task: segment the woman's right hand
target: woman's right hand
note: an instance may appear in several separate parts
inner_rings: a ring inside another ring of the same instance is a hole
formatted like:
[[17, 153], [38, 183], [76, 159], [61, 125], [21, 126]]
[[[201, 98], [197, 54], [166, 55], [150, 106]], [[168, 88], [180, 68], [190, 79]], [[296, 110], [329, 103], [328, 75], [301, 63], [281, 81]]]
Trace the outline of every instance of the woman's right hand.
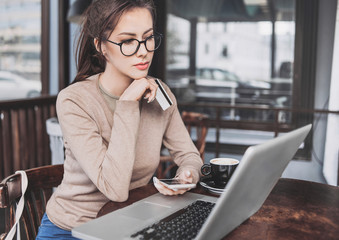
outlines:
[[138, 101], [143, 97], [149, 101], [147, 102], [151, 102], [155, 99], [156, 95], [156, 92], [158, 87], [153, 78], [142, 78], [133, 81], [120, 97], [120, 100], [127, 100]]
[[[185, 189], [173, 190], [167, 187], [160, 181], [155, 177], [153, 177], [153, 181], [154, 185], [159, 192], [164, 195], [174, 195], [172, 196], [184, 194], [186, 192], [190, 190], [189, 188]], [[178, 176], [180, 178], [189, 183], [192, 183], [193, 180], [192, 175], [190, 171], [187, 171]]]

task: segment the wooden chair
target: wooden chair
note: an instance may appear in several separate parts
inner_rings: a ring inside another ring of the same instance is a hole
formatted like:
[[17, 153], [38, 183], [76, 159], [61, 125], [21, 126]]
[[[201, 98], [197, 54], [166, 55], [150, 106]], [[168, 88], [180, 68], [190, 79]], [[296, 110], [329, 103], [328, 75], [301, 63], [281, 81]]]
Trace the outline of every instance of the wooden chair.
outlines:
[[[194, 142], [199, 152], [203, 162], [204, 162], [204, 157], [206, 142], [206, 137], [208, 130], [208, 116], [204, 114], [195, 112], [191, 112], [183, 111], [181, 115], [187, 129], [191, 136], [192, 137], [193, 132], [193, 128], [196, 128], [196, 137]], [[176, 166], [171, 156], [167, 155], [165, 156], [160, 156], [160, 163], [156, 174], [158, 178], [173, 177], [171, 173]], [[168, 176], [169, 173], [172, 176]]]
[[[63, 176], [63, 164], [58, 165], [51, 165], [25, 170], [28, 180], [28, 186], [25, 195], [25, 206], [20, 221], [20, 231], [22, 239], [35, 239], [41, 222], [42, 217], [46, 209], [46, 204], [53, 191], [53, 187], [57, 186], [61, 183]], [[0, 208], [5, 208], [5, 233], [0, 235], [1, 240], [5, 239], [6, 236], [15, 222], [15, 216], [16, 204], [19, 200], [22, 194], [21, 187], [21, 174], [13, 174], [3, 180], [0, 184]]]

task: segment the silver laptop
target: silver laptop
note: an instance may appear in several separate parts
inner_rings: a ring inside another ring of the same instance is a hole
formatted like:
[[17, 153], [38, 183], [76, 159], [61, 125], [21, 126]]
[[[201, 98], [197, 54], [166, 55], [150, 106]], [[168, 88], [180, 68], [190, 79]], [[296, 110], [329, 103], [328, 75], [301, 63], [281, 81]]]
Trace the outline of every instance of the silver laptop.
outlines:
[[201, 228], [195, 236], [195, 239], [220, 239], [225, 236], [247, 219], [259, 210], [262, 205], [281, 176], [284, 170], [308, 134], [312, 126], [311, 124], [290, 132], [259, 145], [249, 147], [246, 151], [240, 163], [226, 187], [225, 191], [217, 198], [188, 192], [180, 196], [165, 196], [158, 193], [137, 202], [133, 204], [86, 223], [73, 229], [71, 234], [75, 237], [87, 240], [102, 239], [130, 239], [132, 235], [148, 226], [161, 220], [194, 202], [200, 200], [216, 203]]

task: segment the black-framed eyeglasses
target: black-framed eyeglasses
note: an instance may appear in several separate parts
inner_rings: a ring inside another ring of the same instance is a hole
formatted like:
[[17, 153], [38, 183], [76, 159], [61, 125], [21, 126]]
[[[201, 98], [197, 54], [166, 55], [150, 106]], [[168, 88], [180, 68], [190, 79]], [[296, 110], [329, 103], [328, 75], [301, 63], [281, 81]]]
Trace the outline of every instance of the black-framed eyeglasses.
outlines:
[[103, 39], [105, 40], [116, 45], [120, 46], [120, 50], [123, 55], [126, 56], [131, 56], [135, 54], [139, 49], [142, 42], [145, 46], [145, 47], [148, 52], [152, 52], [158, 49], [161, 43], [162, 35], [158, 33], [155, 33], [144, 40], [140, 41], [136, 39], [130, 39], [120, 42], [122, 43], [117, 43], [107, 39]]

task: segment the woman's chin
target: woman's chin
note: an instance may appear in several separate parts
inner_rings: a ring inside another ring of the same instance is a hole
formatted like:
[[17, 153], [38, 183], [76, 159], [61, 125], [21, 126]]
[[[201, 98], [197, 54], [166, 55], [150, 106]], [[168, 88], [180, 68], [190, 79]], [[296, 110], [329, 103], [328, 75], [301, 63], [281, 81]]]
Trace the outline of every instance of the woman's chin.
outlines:
[[148, 71], [144, 71], [142, 72], [133, 74], [132, 73], [130, 77], [133, 79], [137, 79], [146, 78], [148, 75]]

